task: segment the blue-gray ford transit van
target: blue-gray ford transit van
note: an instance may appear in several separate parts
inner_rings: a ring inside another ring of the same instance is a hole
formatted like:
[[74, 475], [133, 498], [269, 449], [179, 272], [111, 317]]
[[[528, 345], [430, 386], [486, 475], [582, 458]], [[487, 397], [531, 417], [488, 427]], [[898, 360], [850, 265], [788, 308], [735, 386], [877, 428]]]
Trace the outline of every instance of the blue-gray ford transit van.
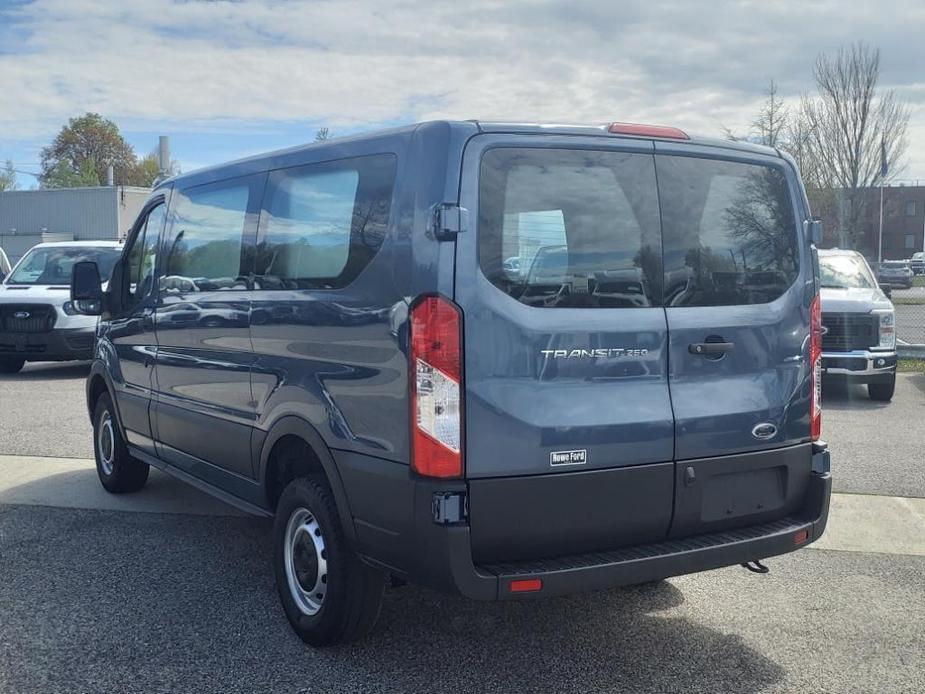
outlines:
[[156, 188], [134, 227], [104, 293], [93, 262], [75, 266], [71, 298], [81, 312], [102, 316], [87, 393], [100, 481], [111, 493], [140, 490], [152, 465], [254, 514], [274, 515], [274, 569], [284, 612], [300, 637], [316, 646], [356, 639], [374, 625], [386, 576], [487, 600], [525, 599], [655, 580], [739, 563], [746, 564], [806, 546], [825, 531], [830, 491], [829, 456], [820, 434], [821, 322], [815, 244], [818, 236], [794, 162], [772, 148], [689, 137], [677, 129], [617, 123], [602, 127], [435, 122], [280, 151], [173, 178]]

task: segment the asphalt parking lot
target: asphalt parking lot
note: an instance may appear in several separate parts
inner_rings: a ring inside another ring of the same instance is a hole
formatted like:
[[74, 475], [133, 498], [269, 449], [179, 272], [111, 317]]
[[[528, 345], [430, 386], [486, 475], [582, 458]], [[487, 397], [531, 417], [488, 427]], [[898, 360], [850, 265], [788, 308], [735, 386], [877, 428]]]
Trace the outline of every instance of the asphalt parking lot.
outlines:
[[138, 496], [112, 497], [99, 489], [91, 463], [90, 429], [83, 405], [84, 366], [34, 365], [19, 375], [0, 379], [0, 692], [149, 692], [378, 691], [477, 692], [744, 691], [791, 692], [836, 691], [919, 692], [925, 690], [925, 464], [925, 375], [901, 375], [895, 400], [889, 405], [868, 401], [862, 388], [825, 387], [824, 435], [832, 445], [836, 496], [827, 540], [805, 551], [769, 560], [771, 574], [759, 576], [735, 567], [638, 587], [536, 602], [485, 605], [412, 587], [388, 589], [379, 624], [371, 637], [359, 644], [321, 651], [308, 650], [291, 632], [277, 603], [268, 557], [269, 521], [249, 518], [158, 473]]

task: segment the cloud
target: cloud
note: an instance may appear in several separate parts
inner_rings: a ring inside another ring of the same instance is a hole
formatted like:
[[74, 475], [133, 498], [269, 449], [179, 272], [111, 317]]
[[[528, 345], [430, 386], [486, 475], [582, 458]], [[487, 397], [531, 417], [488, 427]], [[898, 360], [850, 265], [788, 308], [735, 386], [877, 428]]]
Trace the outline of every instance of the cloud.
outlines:
[[[65, 119], [85, 110], [96, 110], [117, 121], [246, 128], [298, 121], [323, 123], [341, 131], [371, 124], [441, 117], [578, 121], [636, 120], [675, 124], [697, 132], [716, 133], [723, 124], [743, 130], [761, 99], [763, 89], [772, 77], [792, 99], [811, 88], [811, 64], [818, 53], [861, 38], [883, 49], [883, 82], [916, 104], [912, 134], [921, 134], [925, 110], [925, 75], [922, 71], [920, 42], [925, 26], [925, 6], [917, 0], [892, 3], [889, 13], [877, 4], [821, 1], [800, 3], [649, 1], [554, 2], [477, 0], [461, 2], [255, 0], [250, 2], [143, 0], [38, 0], [0, 8], [0, 93], [17, 95], [0, 108], [0, 131], [5, 139], [48, 138]], [[919, 175], [925, 176], [925, 141], [909, 157]]]

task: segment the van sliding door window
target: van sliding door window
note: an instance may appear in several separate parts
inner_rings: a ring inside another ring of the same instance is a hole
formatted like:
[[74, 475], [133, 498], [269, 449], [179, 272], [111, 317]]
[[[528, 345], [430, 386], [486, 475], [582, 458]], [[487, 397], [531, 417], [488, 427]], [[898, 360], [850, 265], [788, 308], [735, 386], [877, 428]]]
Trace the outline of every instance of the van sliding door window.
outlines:
[[242, 255], [244, 234], [249, 202], [256, 184], [248, 180], [237, 180], [199, 186], [176, 193], [178, 199], [172, 206], [172, 225], [165, 251], [166, 256], [165, 269], [160, 282], [162, 291], [191, 292], [247, 289], [248, 268], [242, 268]]
[[257, 256], [257, 289], [335, 289], [349, 285], [369, 263], [379, 250], [387, 233], [396, 169], [396, 157], [391, 154], [382, 154], [279, 170], [271, 173], [258, 235]]
[[660, 234], [653, 155], [607, 151], [551, 149], [497, 148], [484, 153], [480, 168], [478, 229], [479, 261], [483, 274], [499, 289], [526, 305], [547, 308], [636, 308], [660, 305], [662, 272]]
[[784, 174], [775, 167], [690, 157], [658, 155], [656, 159], [664, 238], [665, 306], [712, 306], [758, 304], [770, 302], [780, 297], [796, 280], [799, 264], [798, 231], [788, 184]]

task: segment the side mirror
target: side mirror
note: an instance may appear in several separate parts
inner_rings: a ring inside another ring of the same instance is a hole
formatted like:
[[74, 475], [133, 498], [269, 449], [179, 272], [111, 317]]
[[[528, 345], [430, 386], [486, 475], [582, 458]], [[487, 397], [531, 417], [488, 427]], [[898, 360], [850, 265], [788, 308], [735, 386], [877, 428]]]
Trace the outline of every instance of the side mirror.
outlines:
[[892, 294], [892, 286], [888, 284], [879, 284], [880, 288], [886, 297], [891, 298]]
[[813, 219], [809, 220], [805, 220], [804, 225], [805, 235], [812, 244], [818, 247], [822, 244], [822, 227], [821, 220], [817, 219]]
[[76, 312], [82, 315], [98, 316], [102, 314], [103, 294], [102, 285], [97, 264], [92, 261], [81, 261], [74, 264], [71, 282], [71, 302]]

